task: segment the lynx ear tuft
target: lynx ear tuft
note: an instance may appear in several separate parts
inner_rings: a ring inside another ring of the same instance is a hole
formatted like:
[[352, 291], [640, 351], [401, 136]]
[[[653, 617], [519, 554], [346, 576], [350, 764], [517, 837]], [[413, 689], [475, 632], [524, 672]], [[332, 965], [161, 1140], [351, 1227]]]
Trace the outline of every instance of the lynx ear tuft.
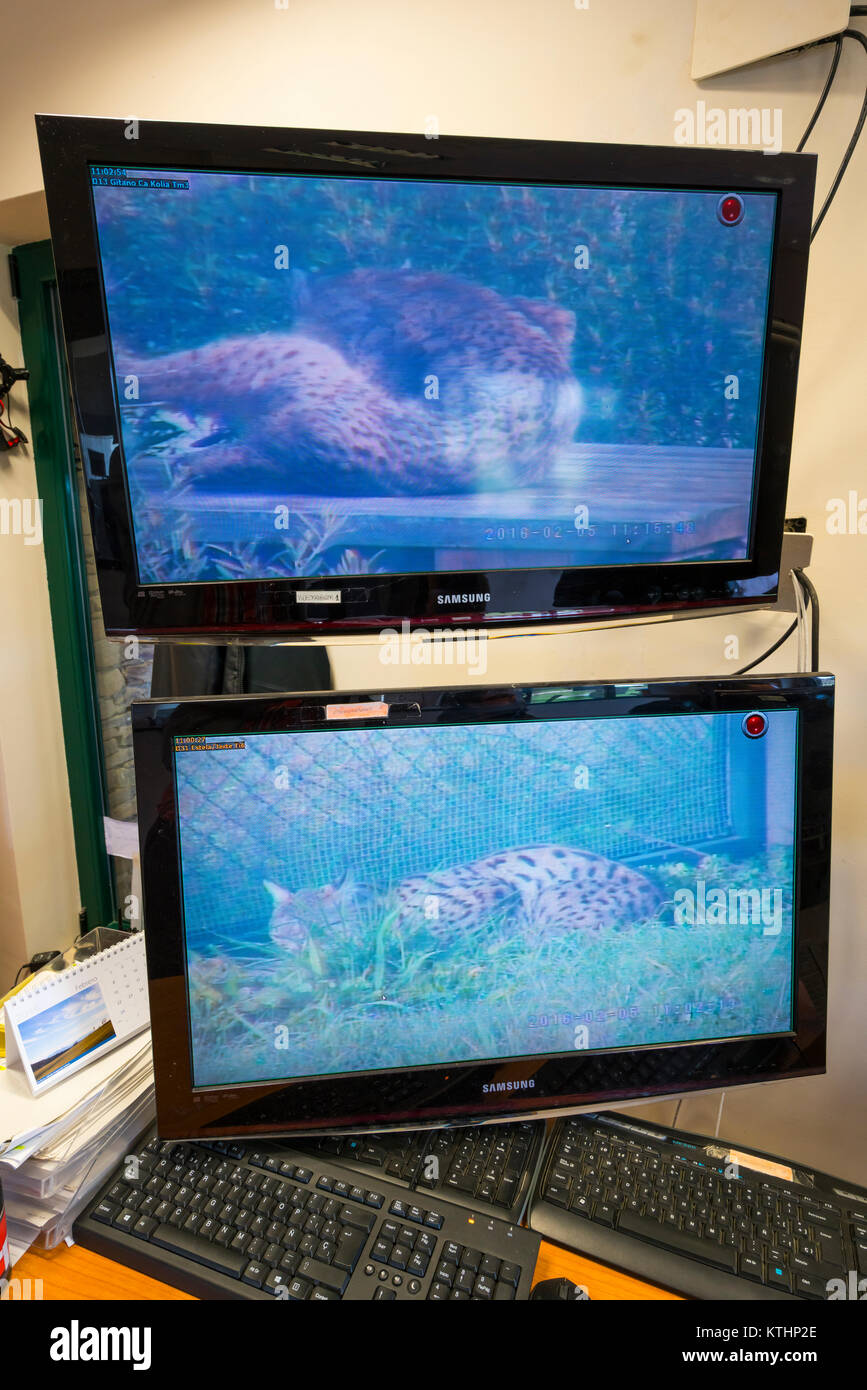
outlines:
[[282, 905], [291, 901], [293, 894], [284, 888], [268, 880], [263, 880], [263, 885], [272, 898], [275, 905]]

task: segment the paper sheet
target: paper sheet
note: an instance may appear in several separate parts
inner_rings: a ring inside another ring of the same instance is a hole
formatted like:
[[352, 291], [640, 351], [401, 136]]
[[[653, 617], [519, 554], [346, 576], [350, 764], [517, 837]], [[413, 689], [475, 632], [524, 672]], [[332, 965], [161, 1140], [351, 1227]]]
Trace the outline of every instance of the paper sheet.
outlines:
[[8, 1069], [0, 1074], [0, 1154], [57, 1124], [61, 1118], [71, 1117], [101, 1095], [107, 1083], [132, 1059], [143, 1053], [150, 1053], [150, 1030], [120, 1044], [116, 1049], [91, 1063], [88, 1067], [60, 1082], [47, 1092], [34, 1097], [23, 1073]]

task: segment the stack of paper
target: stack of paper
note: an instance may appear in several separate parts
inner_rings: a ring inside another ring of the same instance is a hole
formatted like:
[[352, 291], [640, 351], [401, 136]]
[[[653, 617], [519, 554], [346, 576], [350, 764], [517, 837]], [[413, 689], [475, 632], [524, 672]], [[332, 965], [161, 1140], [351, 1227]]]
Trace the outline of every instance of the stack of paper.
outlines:
[[0, 1178], [6, 1202], [12, 1263], [35, 1241], [51, 1247], [70, 1235], [73, 1221], [92, 1195], [134, 1145], [137, 1136], [154, 1118], [154, 1099], [150, 1031], [140, 1033], [38, 1096], [34, 1096], [23, 1072], [10, 1069], [0, 1072]]

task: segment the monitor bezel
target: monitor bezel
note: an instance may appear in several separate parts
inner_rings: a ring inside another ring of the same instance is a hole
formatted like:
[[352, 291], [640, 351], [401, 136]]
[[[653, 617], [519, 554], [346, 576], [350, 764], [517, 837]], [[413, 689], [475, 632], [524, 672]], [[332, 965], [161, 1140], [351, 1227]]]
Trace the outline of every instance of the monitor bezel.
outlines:
[[[775, 192], [777, 212], [753, 506], [752, 554], [749, 559], [639, 565], [491, 570], [140, 585], [119, 451], [106, 479], [86, 478], [105, 630], [109, 635], [188, 636], [217, 640], [226, 635], [255, 638], [275, 633], [370, 632], [406, 619], [413, 625], [522, 625], [587, 621], [636, 614], [753, 607], [776, 599], [800, 346], [816, 161], [812, 155], [680, 146], [663, 147], [525, 140], [249, 127], [145, 121], [135, 123], [105, 118], [39, 115], [36, 119], [77, 423], [112, 401], [116, 448], [122, 447], [90, 187], [90, 164], [411, 178], [426, 177], [470, 180]], [[338, 603], [304, 601], [305, 592], [339, 589]], [[444, 595], [488, 595], [487, 600], [443, 605]], [[78, 369], [85, 351], [92, 374]]]
[[[781, 676], [440, 689], [309, 693], [259, 697], [143, 701], [132, 707], [147, 956], [159, 1133], [168, 1139], [366, 1130], [479, 1122], [649, 1097], [817, 1074], [825, 1070], [834, 678], [828, 675]], [[199, 1090], [193, 1084], [189, 1037], [178, 833], [171, 739], [178, 735], [213, 735], [322, 727], [326, 705], [383, 702], [390, 704], [388, 717], [341, 720], [341, 728], [418, 727], [420, 722], [466, 723], [535, 718], [664, 716], [699, 712], [792, 709], [798, 710], [794, 1019], [791, 1034], [565, 1054], [499, 1062], [473, 1062]], [[623, 1086], [623, 1057], [642, 1059], [642, 1084]], [[481, 1087], [502, 1082], [508, 1089], [484, 1092]], [[559, 693], [555, 704], [533, 694]], [[581, 1081], [582, 1073], [598, 1078], [591, 1087]]]

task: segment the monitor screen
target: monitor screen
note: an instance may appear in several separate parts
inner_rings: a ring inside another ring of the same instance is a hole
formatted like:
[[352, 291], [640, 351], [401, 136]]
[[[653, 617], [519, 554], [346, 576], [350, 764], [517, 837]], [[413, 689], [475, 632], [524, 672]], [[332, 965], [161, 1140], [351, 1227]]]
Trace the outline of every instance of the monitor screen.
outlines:
[[37, 122], [105, 623], [109, 634], [267, 634], [277, 631], [374, 630], [395, 624], [521, 624], [686, 608], [753, 606], [776, 596], [803, 309], [815, 161], [811, 156], [735, 151], [268, 129], [141, 122], [132, 139], [112, 120], [41, 116]]
[[749, 557], [778, 193], [366, 178], [94, 166], [93, 197], [140, 584], [506, 569], [527, 566], [615, 566]]
[[806, 1074], [824, 1068], [833, 677], [821, 675], [558, 686], [482, 687], [143, 702], [133, 707], [136, 778], [159, 1123], [167, 1137], [440, 1123]]
[[797, 810], [797, 710], [781, 709], [754, 716], [764, 729], [753, 737], [739, 711], [611, 721], [596, 717], [557, 721], [178, 737], [174, 747], [193, 1075], [197, 1087], [524, 1057], [785, 1033], [792, 1031], [794, 845]]

